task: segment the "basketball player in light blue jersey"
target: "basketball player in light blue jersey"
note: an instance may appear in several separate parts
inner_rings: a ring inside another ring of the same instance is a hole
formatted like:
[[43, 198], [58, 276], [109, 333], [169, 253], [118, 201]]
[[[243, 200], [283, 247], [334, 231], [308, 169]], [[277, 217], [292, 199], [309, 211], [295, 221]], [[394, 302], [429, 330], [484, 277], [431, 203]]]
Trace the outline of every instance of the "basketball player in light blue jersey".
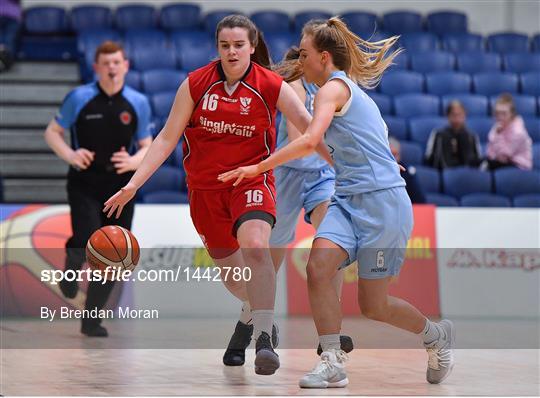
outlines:
[[353, 34], [338, 17], [319, 23], [306, 25], [303, 30], [300, 48], [302, 69], [307, 82], [316, 83], [320, 88], [315, 98], [313, 119], [304, 134], [257, 165], [239, 168], [218, 177], [222, 180], [236, 179], [236, 183], [297, 158], [310, 154], [324, 137], [334, 161], [336, 176], [335, 192], [325, 217], [316, 234], [307, 267], [310, 304], [323, 351], [320, 362], [300, 380], [300, 387], [311, 388], [343, 387], [348, 384], [344, 363], [347, 357], [340, 347], [341, 314], [339, 301], [331, 281], [339, 268], [358, 260], [358, 301], [364, 315], [371, 319], [384, 322], [419, 335], [428, 351], [427, 381], [431, 383], [440, 383], [450, 374], [453, 364], [454, 329], [451, 321], [431, 322], [407, 301], [388, 295], [388, 288], [392, 278], [399, 273], [413, 225], [412, 207], [396, 162], [390, 151], [386, 126], [376, 105], [358, 86], [370, 88], [376, 85], [399, 51], [389, 52], [399, 37], [393, 37], [379, 42], [369, 43]]
[[[313, 225], [317, 229], [325, 215], [332, 196], [334, 192], [335, 174], [331, 165], [332, 161], [328, 152], [326, 161], [317, 152], [300, 159], [296, 159], [276, 168], [274, 172], [277, 196], [276, 211], [276, 223], [272, 231], [270, 239], [272, 259], [277, 272], [283, 262], [287, 246], [295, 239], [295, 231], [301, 210], [304, 209], [304, 220]], [[309, 113], [313, 115], [313, 102], [318, 89], [317, 84], [307, 83], [305, 79], [292, 76], [284, 76], [285, 80], [289, 83], [304, 104]], [[278, 128], [277, 143], [277, 149], [284, 147], [291, 141], [303, 135], [283, 116]], [[333, 280], [333, 285], [339, 298], [341, 296], [343, 277], [343, 271], [339, 270]], [[293, 46], [284, 57], [284, 63], [299, 60], [299, 49]], [[340, 336], [341, 348], [346, 352], [352, 351], [353, 345], [350, 336]], [[319, 344], [318, 351], [320, 355], [322, 349]]]

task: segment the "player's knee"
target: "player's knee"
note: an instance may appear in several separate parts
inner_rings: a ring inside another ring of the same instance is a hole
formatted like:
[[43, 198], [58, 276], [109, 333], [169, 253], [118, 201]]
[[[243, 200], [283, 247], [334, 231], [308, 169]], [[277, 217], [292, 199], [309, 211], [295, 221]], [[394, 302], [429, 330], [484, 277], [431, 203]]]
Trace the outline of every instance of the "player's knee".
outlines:
[[245, 237], [238, 241], [242, 249], [246, 249], [246, 251], [258, 251], [258, 249], [269, 249], [270, 245], [268, 239], [263, 239], [265, 238], [255, 235], [251, 236]]
[[329, 273], [327, 267], [326, 268], [327, 263], [319, 256], [312, 256], [309, 260], [307, 267], [307, 273], [308, 283], [311, 285], [316, 285], [327, 282], [331, 280], [333, 276]]
[[362, 314], [369, 319], [382, 322], [386, 322], [389, 314], [386, 306], [377, 304], [368, 304], [364, 303], [361, 307]]

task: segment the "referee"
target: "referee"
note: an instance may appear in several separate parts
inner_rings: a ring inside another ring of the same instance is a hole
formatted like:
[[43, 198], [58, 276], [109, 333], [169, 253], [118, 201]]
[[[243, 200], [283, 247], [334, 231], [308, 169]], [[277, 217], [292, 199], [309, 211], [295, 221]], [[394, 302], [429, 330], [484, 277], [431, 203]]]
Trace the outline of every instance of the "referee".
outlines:
[[[151, 143], [151, 113], [148, 101], [144, 95], [124, 85], [125, 77], [130, 66], [122, 46], [107, 40], [96, 49], [94, 69], [99, 81], [75, 88], [66, 96], [58, 114], [49, 124], [45, 132], [45, 140], [54, 152], [70, 166], [67, 179], [68, 200], [71, 214], [72, 237], [66, 243], [66, 260], [65, 269], [79, 270], [85, 261], [85, 246], [91, 234], [104, 225], [115, 223], [130, 230], [134, 211], [134, 201], [128, 202], [120, 219], [108, 219], [102, 210], [105, 201], [127, 183], [142, 160]], [[113, 280], [103, 284], [99, 282], [89, 282], [85, 309], [103, 309], [114, 285]], [[83, 318], [81, 332], [87, 336], [104, 337], [108, 335], [99, 318]], [[58, 286], [67, 298], [75, 297], [78, 290], [77, 281], [62, 281]], [[67, 129], [71, 135], [71, 147], [66, 142], [63, 135]]]

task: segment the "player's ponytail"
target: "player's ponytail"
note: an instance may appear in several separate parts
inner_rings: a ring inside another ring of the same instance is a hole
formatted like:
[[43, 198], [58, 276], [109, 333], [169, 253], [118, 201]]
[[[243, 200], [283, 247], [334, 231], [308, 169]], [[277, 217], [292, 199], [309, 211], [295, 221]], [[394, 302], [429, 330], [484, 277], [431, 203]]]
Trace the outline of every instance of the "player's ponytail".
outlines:
[[308, 23], [303, 29], [302, 35], [312, 35], [314, 47], [320, 52], [327, 51], [332, 57], [333, 64], [339, 69], [344, 71], [351, 79], [365, 88], [372, 88], [378, 84], [384, 72], [392, 63], [394, 59], [403, 49], [390, 51], [400, 37], [396, 36], [375, 42], [370, 42], [362, 39], [349, 30], [346, 24], [339, 17], [333, 17], [326, 21], [315, 23]]
[[268, 69], [271, 69], [272, 64], [268, 49], [262, 34], [248, 17], [241, 15], [229, 15], [221, 20], [216, 27], [216, 32], [215, 36], [216, 40], [216, 45], [218, 45], [218, 37], [221, 30], [225, 28], [232, 28], [239, 27], [247, 30], [250, 43], [255, 49], [254, 53], [251, 56], [251, 60]]
[[303, 75], [302, 67], [299, 61], [300, 53], [298, 47], [292, 46], [287, 52], [281, 62], [273, 67], [274, 71], [280, 75], [288, 83], [297, 80]]

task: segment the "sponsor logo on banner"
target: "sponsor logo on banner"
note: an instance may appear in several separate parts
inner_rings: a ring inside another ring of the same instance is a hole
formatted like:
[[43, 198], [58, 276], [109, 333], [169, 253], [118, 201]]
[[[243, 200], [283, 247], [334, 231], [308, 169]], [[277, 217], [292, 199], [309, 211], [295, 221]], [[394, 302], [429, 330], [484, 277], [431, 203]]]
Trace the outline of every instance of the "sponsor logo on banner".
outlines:
[[540, 268], [540, 251], [528, 251], [513, 249], [460, 249], [455, 251], [447, 263], [447, 267], [472, 268], [481, 268], [490, 269], [494, 268], [507, 269], [520, 269], [526, 271], [531, 271]]
[[[58, 285], [42, 280], [43, 273], [63, 270], [65, 263], [65, 245], [67, 240], [71, 235], [71, 227], [69, 210], [68, 206], [46, 206], [38, 205], [18, 206], [6, 205], [0, 207], [0, 245], [2, 252], [0, 267], [0, 316], [39, 316], [42, 307], [46, 307], [52, 310], [59, 310], [66, 306], [74, 309], [83, 310], [86, 297], [86, 281], [78, 283], [80, 288], [75, 298], [71, 299], [66, 299], [61, 292]], [[118, 284], [110, 298], [109, 307], [113, 308], [118, 304], [122, 290], [122, 284]]]
[[[435, 227], [435, 207], [430, 205], [414, 205], [414, 228], [407, 246], [406, 257], [397, 281], [390, 286], [390, 294], [403, 298], [414, 305], [427, 315], [436, 315], [440, 313], [438, 284]], [[303, 222], [303, 215], [300, 215], [295, 239], [287, 253], [287, 273], [288, 313], [292, 315], [306, 315], [311, 314], [307, 289], [306, 267], [314, 234], [313, 227]], [[360, 314], [357, 297], [357, 289], [358, 273], [357, 264], [354, 263], [344, 269], [344, 282], [342, 296], [342, 311], [344, 315]], [[382, 272], [386, 265], [382, 261], [374, 263], [373, 269]]]

